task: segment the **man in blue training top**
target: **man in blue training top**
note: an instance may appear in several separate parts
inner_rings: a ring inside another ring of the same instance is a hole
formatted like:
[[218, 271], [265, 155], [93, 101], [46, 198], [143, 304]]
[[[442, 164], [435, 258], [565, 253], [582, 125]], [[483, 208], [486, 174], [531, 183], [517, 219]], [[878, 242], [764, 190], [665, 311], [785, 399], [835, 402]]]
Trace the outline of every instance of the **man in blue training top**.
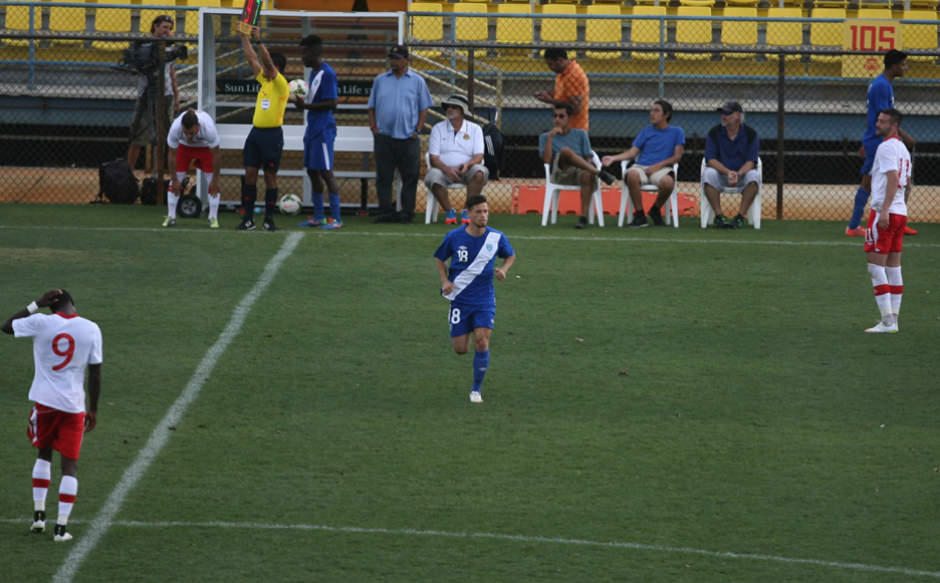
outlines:
[[[496, 302], [493, 282], [494, 276], [501, 281], [505, 281], [507, 273], [515, 261], [514, 251], [504, 233], [487, 227], [488, 209], [486, 198], [481, 195], [467, 197], [466, 206], [470, 219], [470, 224], [449, 232], [434, 254], [442, 284], [441, 294], [451, 301], [448, 317], [453, 348], [457, 354], [466, 354], [469, 349], [470, 333], [474, 335], [473, 383], [470, 394], [471, 403], [482, 403], [481, 388], [489, 362], [489, 340], [495, 320]], [[504, 259], [501, 269], [495, 268], [496, 256]], [[451, 259], [449, 271], [445, 261]]]
[[[884, 71], [873, 80], [869, 87], [867, 95], [867, 128], [862, 140], [862, 146], [858, 154], [865, 159], [861, 172], [862, 176], [860, 187], [857, 191], [850, 223], [846, 230], [847, 236], [865, 236], [865, 229], [860, 227], [862, 217], [870, 196], [872, 178], [870, 173], [875, 160], [876, 151], [884, 139], [877, 134], [876, 123], [881, 111], [894, 107], [894, 98], [892, 82], [895, 78], [902, 77], [907, 69], [906, 61], [907, 55], [900, 50], [889, 50], [884, 57]], [[915, 143], [914, 139], [903, 130], [899, 130], [899, 134], [909, 151], [913, 152]], [[905, 234], [917, 234], [914, 229], [905, 228]]]
[[[337, 108], [338, 88], [337, 77], [332, 67], [322, 60], [322, 39], [316, 35], [309, 35], [300, 42], [302, 60], [305, 67], [311, 69], [306, 98], [295, 97], [291, 100], [298, 109], [307, 110], [307, 125], [304, 138], [304, 165], [312, 184], [312, 198], [314, 206], [314, 215], [298, 225], [326, 229], [340, 229], [343, 225], [340, 212], [339, 188], [333, 172], [334, 158], [334, 147], [337, 131], [333, 110]], [[328, 221], [325, 216], [323, 195], [325, 191], [329, 196], [331, 217]]]

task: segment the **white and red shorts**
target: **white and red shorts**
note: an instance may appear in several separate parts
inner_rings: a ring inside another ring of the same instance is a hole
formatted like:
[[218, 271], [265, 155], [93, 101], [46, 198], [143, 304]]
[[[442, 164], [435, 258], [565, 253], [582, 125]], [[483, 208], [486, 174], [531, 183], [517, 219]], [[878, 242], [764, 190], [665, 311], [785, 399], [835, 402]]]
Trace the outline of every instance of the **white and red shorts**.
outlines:
[[76, 461], [79, 457], [84, 431], [85, 413], [68, 413], [36, 403], [31, 411], [27, 433], [34, 447], [41, 449], [51, 448], [59, 451], [62, 456]]
[[213, 157], [211, 149], [207, 147], [193, 147], [180, 143], [177, 152], [177, 172], [187, 172], [191, 161], [195, 161], [195, 167], [207, 173], [213, 173]]
[[868, 252], [873, 252], [884, 255], [891, 253], [900, 253], [902, 250], [904, 229], [907, 221], [907, 216], [894, 214], [889, 214], [889, 225], [887, 229], [881, 229], [878, 224], [880, 217], [875, 210], [871, 210], [866, 229], [866, 236], [864, 250]]

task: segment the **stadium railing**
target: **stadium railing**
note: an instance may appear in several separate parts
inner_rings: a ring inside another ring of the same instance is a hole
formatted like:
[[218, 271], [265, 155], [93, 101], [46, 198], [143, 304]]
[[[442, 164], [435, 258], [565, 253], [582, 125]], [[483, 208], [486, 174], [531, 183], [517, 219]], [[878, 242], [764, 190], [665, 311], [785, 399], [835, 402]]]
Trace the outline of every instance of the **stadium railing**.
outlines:
[[[678, 193], [698, 198], [698, 170], [708, 130], [720, 121], [715, 109], [729, 98], [742, 103], [746, 122], [760, 134], [764, 174], [763, 218], [842, 220], [848, 217], [863, 160], [857, 154], [866, 123], [866, 91], [871, 76], [882, 69], [876, 54], [810, 45], [810, 28], [814, 23], [843, 25], [843, 19], [591, 14], [512, 14], [415, 11], [407, 15], [413, 69], [425, 77], [436, 103], [454, 92], [468, 95], [482, 124], [496, 115], [506, 139], [506, 168], [485, 188], [496, 213], [529, 206], [513, 203], [524, 197], [543, 199], [544, 176], [537, 152], [538, 136], [552, 127], [548, 107], [533, 96], [538, 91], [553, 91], [556, 78], [540, 56], [546, 48], [563, 47], [585, 71], [590, 83], [590, 133], [593, 148], [602, 156], [626, 150], [649, 119], [649, 109], [655, 99], [667, 99], [675, 109], [672, 123], [684, 129], [687, 143], [680, 169]], [[78, 169], [95, 170], [102, 161], [124, 155], [136, 81], [110, 68], [118, 55], [94, 47], [94, 40], [122, 42], [132, 37], [106, 36], [93, 28], [97, 18], [87, 17], [85, 34], [51, 32], [48, 9], [80, 6], [87, 11], [131, 10], [130, 32], [140, 31], [139, 6], [10, 2], [9, 7], [30, 7], [31, 28], [0, 26], [0, 59], [6, 71], [0, 85], [0, 146], [6, 152], [0, 172], [6, 187], [0, 201], [87, 203], [94, 193], [75, 176]], [[917, 140], [911, 213], [913, 221], [940, 221], [940, 104], [933, 98], [940, 83], [936, 52], [912, 48], [907, 76], [894, 82], [896, 100], [905, 116], [904, 126]], [[334, 33], [316, 31], [327, 40], [327, 57], [351, 91], [340, 101], [361, 105], [373, 77], [386, 69], [387, 38], [349, 30]], [[216, 19], [220, 61], [231, 77], [249, 78], [229, 22]], [[296, 35], [271, 22], [271, 45], [282, 47], [289, 60], [289, 78], [301, 76]], [[678, 22], [705, 23], [711, 42], [679, 43]], [[894, 19], [901, 27], [919, 26], [915, 46], [929, 46], [940, 21]], [[178, 65], [184, 103], [195, 98], [195, 72], [192, 58]], [[358, 180], [343, 183], [342, 200], [358, 202], [361, 193], [374, 202], [374, 185], [361, 192]], [[524, 28], [518, 37], [533, 39], [531, 43], [500, 42], [497, 38], [499, 21], [505, 34], [512, 26]], [[566, 18], [565, 26], [550, 28], [551, 37], [570, 41], [543, 42], [543, 21]], [[343, 125], [367, 125], [364, 110], [344, 112]], [[361, 159], [337, 162], [337, 169], [366, 170]], [[435, 107], [424, 132], [444, 117]], [[645, 32], [644, 42], [634, 42], [634, 32]], [[79, 41], [80, 45], [58, 45], [57, 40]], [[657, 41], [650, 42], [649, 27], [655, 27]], [[799, 27], [800, 44], [795, 43], [793, 26]], [[239, 189], [233, 185], [226, 189], [234, 199]], [[747, 38], [739, 44], [735, 30]], [[184, 19], [190, 12], [176, 6]], [[422, 183], [419, 207], [425, 199]]]

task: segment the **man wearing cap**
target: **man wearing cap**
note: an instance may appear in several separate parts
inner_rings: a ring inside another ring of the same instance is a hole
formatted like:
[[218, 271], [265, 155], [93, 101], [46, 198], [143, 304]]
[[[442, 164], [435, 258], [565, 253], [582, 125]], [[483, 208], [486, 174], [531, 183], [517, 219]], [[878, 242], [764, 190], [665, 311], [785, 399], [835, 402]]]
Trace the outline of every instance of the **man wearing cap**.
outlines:
[[[877, 134], [876, 123], [879, 115], [883, 110], [894, 107], [894, 99], [892, 81], [896, 78], [903, 76], [907, 68], [906, 61], [907, 55], [900, 50], [889, 50], [884, 57], [884, 71], [873, 80], [869, 87], [867, 95], [867, 128], [862, 140], [862, 146], [858, 154], [865, 159], [861, 172], [862, 176], [861, 183], [856, 193], [854, 206], [849, 225], [846, 230], [847, 236], [865, 236], [865, 229], [860, 227], [862, 217], [870, 196], [872, 178], [871, 173], [877, 149], [884, 139]], [[899, 135], [909, 151], [913, 151], [915, 142], [911, 136], [899, 128]], [[918, 233], [909, 227], [905, 227], [904, 233], [909, 235]]]
[[[479, 125], [464, 119], [470, 114], [468, 100], [464, 96], [454, 94], [440, 104], [445, 108], [447, 119], [435, 125], [431, 132], [428, 151], [430, 160], [430, 165], [425, 178], [425, 183], [447, 214], [445, 224], [458, 224], [456, 211], [449, 200], [448, 188], [454, 184], [461, 183], [467, 186], [467, 199], [480, 194], [488, 179], [488, 169], [483, 165], [484, 149], [483, 131]], [[466, 207], [461, 213], [460, 224], [470, 224], [470, 219]]]
[[[710, 130], [707, 136], [705, 151], [706, 166], [703, 176], [706, 196], [715, 213], [715, 227], [721, 229], [740, 229], [746, 221], [744, 217], [758, 193], [758, 178], [757, 165], [760, 140], [755, 130], [743, 123], [743, 109], [737, 101], [729, 100], [715, 110], [721, 113], [721, 123]], [[720, 192], [727, 188], [735, 188], [743, 195], [738, 214], [730, 221], [723, 215], [720, 204]]]
[[419, 134], [424, 124], [433, 101], [424, 79], [409, 70], [409, 55], [407, 47], [397, 44], [388, 52], [390, 71], [379, 75], [375, 78], [368, 102], [370, 123], [375, 138], [376, 186], [379, 202], [379, 214], [375, 223], [389, 223], [395, 221], [392, 206], [392, 185], [396, 167], [401, 175], [401, 223], [413, 223], [417, 183], [420, 171], [420, 143]]
[[536, 93], [536, 98], [541, 102], [555, 106], [561, 103], [569, 103], [573, 109], [570, 122], [571, 128], [589, 131], [589, 106], [590, 86], [587, 75], [578, 63], [568, 58], [568, 53], [565, 49], [557, 48], [551, 48], [544, 51], [544, 60], [549, 69], [556, 74], [554, 92], [543, 91]]

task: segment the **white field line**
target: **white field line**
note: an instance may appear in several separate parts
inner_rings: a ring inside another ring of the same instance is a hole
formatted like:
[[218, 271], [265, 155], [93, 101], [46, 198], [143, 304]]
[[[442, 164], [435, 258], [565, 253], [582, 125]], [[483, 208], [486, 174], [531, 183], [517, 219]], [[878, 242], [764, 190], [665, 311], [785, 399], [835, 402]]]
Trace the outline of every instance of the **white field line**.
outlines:
[[[701, 244], [761, 245], [782, 246], [811, 246], [857, 247], [860, 251], [863, 245], [862, 241], [808, 241], [717, 239], [678, 239], [655, 237], [640, 237], [632, 236], [618, 237], [590, 236], [512, 235], [513, 240], [582, 241]], [[245, 236], [242, 232], [233, 230], [221, 231], [202, 229], [179, 229], [114, 227], [30, 226], [0, 225], [0, 230], [37, 230], [142, 232], [219, 235], [232, 234], [239, 236]], [[332, 231], [325, 236], [405, 237], [410, 238], [418, 237], [443, 238], [443, 233], [415, 233], [352, 231], [344, 229], [343, 231]], [[906, 238], [904, 247], [925, 248], [940, 248], [939, 243], [915, 243]]]
[[215, 343], [208, 351], [180, 395], [154, 430], [133, 464], [126, 469], [121, 479], [109, 496], [88, 530], [71, 551], [52, 580], [58, 583], [70, 582], [86, 557], [108, 530], [126, 498], [146, 472], [169, 440], [171, 427], [175, 426], [198, 395], [221, 357], [238, 334], [253, 306], [272, 281], [283, 263], [297, 247], [305, 233], [296, 232], [287, 236], [279, 251], [270, 259], [256, 283], [237, 305], [228, 324]]
[[[810, 559], [800, 559], [771, 555], [712, 551], [700, 549], [624, 542], [603, 542], [586, 540], [487, 533], [465, 533], [429, 530], [345, 527], [299, 524], [280, 524], [245, 522], [238, 523], [224, 522], [153, 522], [120, 520], [112, 522], [110, 526], [144, 528], [190, 528], [303, 531], [318, 531], [363, 534], [374, 534], [503, 540], [527, 543], [535, 542], [574, 546], [585, 546], [697, 555], [727, 559], [753, 560], [803, 565], [811, 565], [838, 569], [920, 576], [940, 579], [940, 572], [919, 570], [897, 567], [887, 567], [858, 563], [848, 563]], [[30, 519], [0, 519], [0, 523], [32, 524]], [[71, 522], [80, 524], [89, 521], [76, 520]]]

